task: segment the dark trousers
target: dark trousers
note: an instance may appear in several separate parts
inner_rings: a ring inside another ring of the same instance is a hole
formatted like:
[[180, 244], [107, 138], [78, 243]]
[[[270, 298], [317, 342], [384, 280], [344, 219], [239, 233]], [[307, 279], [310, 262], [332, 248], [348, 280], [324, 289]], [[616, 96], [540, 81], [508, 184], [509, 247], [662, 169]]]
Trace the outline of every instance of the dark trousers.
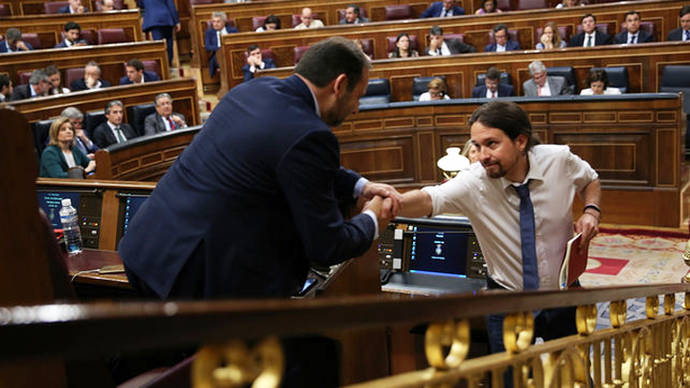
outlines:
[[173, 26], [157, 26], [149, 29], [153, 40], [166, 39], [167, 50], [168, 54], [169, 65], [173, 64], [172, 63], [173, 53]]
[[[536, 337], [540, 337], [547, 341], [575, 334], [577, 333], [576, 323], [575, 319], [576, 313], [576, 306], [560, 308], [545, 309], [538, 312], [534, 319], [534, 335], [532, 340], [533, 344]], [[506, 314], [493, 314], [487, 316], [487, 330], [489, 339], [490, 353], [497, 353], [505, 351], [503, 340], [503, 322]], [[504, 375], [504, 387], [509, 388], [513, 387], [512, 378], [512, 369], [509, 368]], [[488, 277], [487, 278], [487, 287], [490, 289], [506, 289]]]

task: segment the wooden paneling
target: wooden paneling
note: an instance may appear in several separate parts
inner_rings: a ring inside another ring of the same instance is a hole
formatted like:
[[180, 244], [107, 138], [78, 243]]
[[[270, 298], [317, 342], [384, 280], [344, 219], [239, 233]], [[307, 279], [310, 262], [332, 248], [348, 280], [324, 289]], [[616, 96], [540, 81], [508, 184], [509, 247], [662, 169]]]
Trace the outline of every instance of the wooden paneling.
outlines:
[[[466, 42], [476, 47], [480, 53], [488, 42], [488, 33], [496, 23], [504, 23], [518, 32], [522, 49], [532, 49], [538, 41], [535, 31], [547, 21], [554, 21], [560, 26], [569, 26], [575, 29], [584, 13], [589, 12], [596, 15], [599, 23], [609, 22], [619, 32], [628, 8], [615, 3], [565, 9], [552, 9], [510, 12], [499, 14], [457, 17], [453, 18], [408, 20], [404, 22], [380, 22], [357, 26], [331, 26], [321, 29], [303, 31], [285, 30], [260, 33], [244, 33], [225, 35], [218, 61], [221, 65], [221, 93], [244, 80], [241, 68], [245, 63], [244, 52], [249, 45], [255, 43], [265, 49], [270, 48], [274, 50], [274, 59], [277, 66], [293, 66], [293, 48], [309, 45], [328, 37], [338, 35], [348, 38], [373, 39], [375, 59], [387, 59], [387, 37], [394, 36], [403, 31], [416, 36], [420, 53], [425, 49], [430, 27], [435, 24], [441, 26], [445, 33], [464, 33]], [[497, 62], [501, 67], [519, 58], [510, 56], [517, 53], [464, 54], [451, 60], [451, 67], [444, 67], [444, 59], [429, 62], [421, 61], [426, 58], [385, 61], [374, 61], [374, 69], [384, 66], [391, 69], [410, 68], [410, 72], [399, 72], [394, 75], [410, 78], [414, 69], [426, 75], [447, 74], [451, 97], [468, 96], [477, 74], [485, 72], [486, 68]], [[641, 13], [642, 20], [654, 20], [663, 37], [678, 24], [678, 11], [686, 2], [678, 0], [666, 1], [637, 1], [634, 8]], [[649, 80], [645, 70], [650, 66], [628, 61], [626, 49], [620, 49], [616, 63], [629, 66], [631, 87], [633, 91], [645, 90], [640, 86], [657, 81], [653, 74]], [[612, 53], [606, 51], [578, 51], [574, 54], [564, 54], [570, 50], [547, 53], [530, 52], [519, 54], [531, 60], [538, 58], [556, 58], [568, 55], [569, 59], [585, 56], [605, 57]], [[518, 92], [522, 83], [529, 77], [526, 64], [521, 64], [520, 68], [510, 67]], [[585, 61], [581, 64], [574, 64], [579, 79], [584, 80], [592, 61]], [[473, 61], [475, 68], [459, 68], [455, 66]], [[400, 86], [391, 78], [392, 87]], [[400, 83], [409, 84], [407, 79], [400, 79]], [[208, 81], [203, 80], [206, 87], [212, 86]]]
[[102, 78], [111, 82], [112, 85], [118, 85], [121, 77], [125, 76], [124, 64], [128, 59], [152, 60], [159, 63], [161, 70], [160, 76], [164, 81], [169, 75], [167, 56], [164, 41], [148, 41], [146, 42], [124, 43], [79, 47], [67, 49], [58, 49], [38, 50], [23, 52], [0, 54], [0, 73], [8, 73], [15, 84], [19, 83], [18, 73], [23, 72], [29, 72], [53, 64], [61, 70], [64, 81], [66, 69], [75, 68], [82, 68], [88, 62], [93, 60], [99, 63], [102, 71]]
[[[522, 82], [529, 80], [528, 66], [531, 61], [539, 59], [548, 67], [555, 66], [573, 66], [580, 88], [592, 67], [603, 67], [624, 66], [628, 68], [630, 84], [628, 89], [630, 93], [657, 92], [664, 64], [669, 62], [678, 63], [690, 63], [690, 51], [687, 44], [682, 42], [663, 42], [640, 45], [617, 45], [588, 48], [572, 48], [540, 52], [528, 51], [470, 54], [448, 57], [423, 57], [406, 60], [387, 60], [373, 61], [373, 67], [370, 73], [370, 78], [388, 78], [391, 85], [392, 101], [408, 101], [412, 100], [411, 91], [412, 79], [417, 76], [445, 75], [449, 88], [449, 95], [453, 98], [469, 98], [476, 83], [477, 74], [484, 73], [489, 66], [496, 66], [501, 70], [511, 74], [516, 95], [523, 95]], [[567, 123], [585, 121], [591, 123], [608, 121], [612, 118], [610, 112], [555, 112], [550, 114], [549, 119], [553, 122]], [[649, 106], [639, 111], [619, 112], [618, 121], [634, 123], [655, 121], [657, 113]], [[292, 74], [293, 67], [263, 71], [261, 75], [284, 77]]]
[[131, 42], [143, 40], [140, 15], [138, 10], [113, 11], [107, 14], [95, 13], [89, 13], [72, 15], [68, 14], [48, 14], [24, 16], [15, 16], [7, 18], [0, 18], [0, 33], [4, 34], [7, 28], [14, 27], [19, 28], [22, 33], [37, 33], [44, 49], [52, 48], [61, 41], [61, 33], [64, 29], [64, 25], [71, 20], [78, 23], [83, 30], [96, 30], [106, 28], [123, 28], [127, 37]]
[[[141, 85], [127, 85], [101, 89], [94, 91], [73, 92], [68, 94], [17, 101], [9, 104], [24, 115], [29, 122], [37, 121], [59, 116], [62, 110], [69, 106], [75, 106], [83, 112], [98, 110], [103, 110], [108, 101], [117, 99], [122, 101], [125, 107], [136, 105], [152, 103], [157, 94], [165, 92], [170, 94], [173, 100], [174, 111], [184, 114], [188, 125], [200, 125], [196, 84], [193, 79], [186, 78], [152, 82]], [[124, 121], [127, 123], [126, 108]]]

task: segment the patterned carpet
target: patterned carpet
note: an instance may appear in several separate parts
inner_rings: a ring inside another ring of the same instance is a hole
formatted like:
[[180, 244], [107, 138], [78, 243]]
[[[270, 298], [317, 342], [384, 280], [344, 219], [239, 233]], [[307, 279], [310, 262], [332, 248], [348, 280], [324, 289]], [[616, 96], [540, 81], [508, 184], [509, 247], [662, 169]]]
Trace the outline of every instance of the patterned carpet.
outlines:
[[[631, 285], [662, 283], [678, 283], [680, 279], [689, 269], [682, 260], [682, 255], [689, 235], [683, 233], [634, 229], [608, 229], [602, 228], [590, 245], [587, 271], [579, 278], [584, 287]], [[628, 321], [643, 319], [645, 315], [645, 299], [640, 299], [628, 300]], [[597, 328], [610, 327], [607, 302], [598, 305], [599, 316]], [[677, 294], [676, 299], [677, 309], [681, 308], [682, 298]]]

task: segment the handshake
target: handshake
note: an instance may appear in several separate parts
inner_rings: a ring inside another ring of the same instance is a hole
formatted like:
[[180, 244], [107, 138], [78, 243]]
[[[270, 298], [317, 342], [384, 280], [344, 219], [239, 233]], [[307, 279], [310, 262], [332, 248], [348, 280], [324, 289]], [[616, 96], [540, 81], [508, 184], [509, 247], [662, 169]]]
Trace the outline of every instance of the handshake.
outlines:
[[369, 200], [364, 206], [363, 211], [371, 210], [377, 216], [379, 231], [383, 231], [386, 227], [391, 219], [396, 217], [400, 208], [402, 196], [395, 188], [386, 184], [369, 182], [364, 186], [361, 196]]

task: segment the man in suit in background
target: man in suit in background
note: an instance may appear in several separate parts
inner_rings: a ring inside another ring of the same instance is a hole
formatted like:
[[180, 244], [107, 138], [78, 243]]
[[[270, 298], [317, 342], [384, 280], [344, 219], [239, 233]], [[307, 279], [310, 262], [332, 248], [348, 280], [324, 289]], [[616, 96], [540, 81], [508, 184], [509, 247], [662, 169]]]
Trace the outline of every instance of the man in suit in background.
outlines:
[[99, 148], [87, 135], [83, 128], [83, 115], [81, 111], [74, 107], [71, 106], [64, 109], [61, 113], [61, 117], [65, 117], [69, 119], [72, 124], [75, 133], [74, 136], [74, 145], [81, 150], [83, 154], [87, 156], [89, 159], [94, 160], [94, 154]]
[[440, 1], [437, 1], [433, 3], [422, 13], [421, 18], [442, 17], [459, 16], [465, 14], [465, 10], [461, 7], [455, 4], [455, 0], [444, 0]]
[[547, 76], [545, 65], [540, 61], [537, 60], [530, 63], [529, 68], [531, 79], [523, 83], [523, 92], [525, 96], [535, 97], [538, 96], [549, 96], [566, 95], [570, 94], [568, 89], [568, 85], [564, 77], [556, 76]]
[[472, 46], [464, 43], [457, 39], [444, 39], [443, 31], [441, 27], [434, 25], [430, 30], [430, 40], [429, 45], [426, 50], [425, 54], [431, 56], [444, 56], [458, 54], [475, 52], [477, 50]]
[[690, 5], [686, 5], [680, 10], [679, 15], [680, 27], [673, 30], [669, 33], [667, 37], [667, 41], [690, 41]]
[[65, 39], [56, 45], [55, 48], [64, 48], [82, 46], [89, 45], [85, 40], [80, 40], [81, 29], [80, 25], [71, 21], [66, 23], [64, 27], [64, 31]]
[[276, 67], [275, 63], [269, 58], [263, 58], [260, 47], [255, 44], [253, 44], [248, 47], [247, 52], [247, 62], [242, 68], [244, 76], [244, 82], [253, 79], [257, 70], [271, 69]]
[[486, 46], [484, 50], [486, 52], [503, 52], [507, 51], [520, 50], [519, 42], [510, 39], [508, 28], [505, 24], [497, 24], [493, 29], [494, 42]]
[[101, 74], [101, 70], [99, 65], [95, 61], [91, 61], [86, 64], [84, 71], [84, 78], [78, 79], [71, 82], [70, 89], [72, 92], [78, 91], [102, 88], [111, 86], [110, 82], [106, 80], [100, 78]]
[[57, 12], [61, 14], [81, 14], [85, 12], [85, 7], [81, 4], [81, 0], [69, 0], [69, 4], [59, 8]]
[[626, 31], [622, 31], [614, 37], [613, 42], [615, 44], [627, 44], [648, 43], [654, 41], [654, 37], [646, 31], [640, 29], [640, 14], [636, 11], [630, 11], [625, 14], [625, 21]]
[[585, 14], [581, 19], [581, 24], [584, 31], [573, 36], [569, 42], [568, 47], [592, 47], [596, 46], [607, 45], [611, 43], [611, 38], [608, 34], [598, 31], [596, 27], [596, 17], [591, 14]]
[[205, 31], [204, 46], [206, 51], [209, 56], [209, 66], [211, 78], [219, 68], [216, 56], [216, 52], [221, 47], [221, 36], [231, 33], [236, 33], [239, 31], [233, 26], [227, 26], [227, 16], [224, 12], [214, 11], [211, 16], [211, 27]]
[[154, 72], [144, 70], [144, 65], [140, 60], [136, 59], [130, 59], [126, 64], [126, 76], [122, 77], [119, 82], [120, 85], [135, 84], [142, 84], [146, 82], [159, 81], [160, 77]]
[[9, 101], [16, 101], [36, 97], [47, 96], [49, 91], [52, 86], [48, 77], [43, 70], [34, 70], [31, 74], [28, 84], [19, 85], [15, 87]]
[[23, 51], [29, 51], [34, 49], [29, 43], [22, 40], [22, 35], [20, 30], [16, 28], [8, 28], [5, 33], [5, 39], [0, 42], [0, 53], [14, 52]]
[[145, 118], [145, 135], [152, 135], [158, 133], [172, 131], [178, 129], [187, 127], [184, 116], [181, 114], [173, 112], [172, 97], [167, 93], [161, 93], [156, 96], [154, 100], [156, 112], [149, 115]]
[[124, 113], [123, 103], [119, 100], [109, 101], [105, 109], [106, 122], [102, 123], [93, 130], [93, 140], [99, 148], [105, 148], [112, 144], [122, 143], [138, 136], [133, 128], [128, 124], [122, 122]]
[[351, 4], [346, 7], [345, 13], [345, 17], [339, 21], [339, 24], [357, 24], [369, 22], [369, 19], [360, 15], [360, 9], [358, 5], [354, 4]]
[[495, 67], [490, 67], [487, 71], [484, 81], [484, 85], [478, 86], [473, 89], [472, 98], [488, 98], [507, 97], [514, 96], [514, 86], [501, 83], [500, 80], [501, 72]]

